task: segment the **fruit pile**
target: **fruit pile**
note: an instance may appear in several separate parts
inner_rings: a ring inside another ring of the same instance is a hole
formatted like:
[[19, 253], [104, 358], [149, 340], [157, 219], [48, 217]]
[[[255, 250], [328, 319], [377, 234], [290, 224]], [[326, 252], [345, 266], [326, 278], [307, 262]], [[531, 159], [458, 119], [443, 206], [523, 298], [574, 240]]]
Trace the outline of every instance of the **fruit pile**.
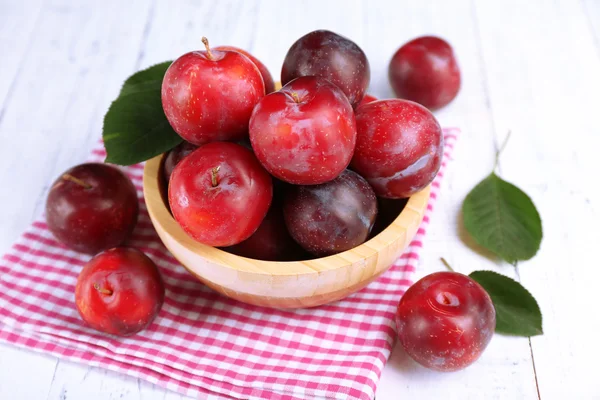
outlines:
[[[319, 30], [305, 35], [293, 44], [285, 57], [281, 73], [282, 89], [274, 91], [273, 79], [262, 63], [244, 51], [231, 47], [211, 48], [204, 37], [205, 51], [190, 52], [176, 59], [167, 70], [162, 83], [162, 105], [169, 124], [185, 141], [168, 154], [163, 165], [170, 209], [175, 219], [189, 236], [202, 243], [223, 248], [238, 255], [272, 261], [289, 261], [330, 255], [354, 248], [382, 229], [397, 216], [405, 200], [431, 183], [440, 167], [444, 140], [440, 126], [430, 111], [412, 99], [432, 108], [442, 107], [453, 99], [460, 85], [460, 75], [450, 46], [441, 39], [428, 37], [413, 40], [398, 50], [390, 65], [390, 82], [401, 99], [378, 100], [366, 94], [370, 79], [370, 67], [365, 53], [351, 40], [329, 31]], [[378, 230], [373, 231], [379, 215], [390, 214], [384, 207], [394, 210]]]
[[[378, 100], [366, 93], [370, 79], [370, 67], [365, 54], [353, 41], [329, 31], [319, 30], [303, 36], [292, 45], [284, 59], [281, 75], [282, 88], [278, 91], [269, 72], [261, 62], [242, 49], [226, 46], [211, 48], [204, 37], [205, 50], [187, 53], [175, 60], [164, 74], [161, 93], [163, 110], [173, 130], [185, 140], [164, 157], [162, 174], [170, 212], [186, 233], [196, 241], [247, 257], [273, 261], [299, 260], [335, 254], [354, 248], [387, 227], [399, 214], [408, 198], [431, 183], [440, 168], [443, 146], [442, 128], [429, 110], [442, 107], [457, 95], [461, 77], [451, 48], [442, 38], [420, 37], [399, 48], [389, 65], [389, 80], [399, 99]], [[92, 327], [107, 334], [132, 335], [150, 324], [161, 308], [166, 291], [157, 266], [139, 250], [123, 246], [133, 230], [140, 210], [134, 185], [119, 169], [105, 164], [82, 164], [63, 173], [51, 187], [46, 209], [48, 227], [61, 242], [74, 250], [97, 255], [80, 272], [75, 291], [76, 306], [83, 319]], [[462, 274], [442, 273], [429, 276], [412, 287], [401, 300], [397, 314], [400, 341], [410, 355], [425, 366], [443, 371], [465, 367], [477, 359], [491, 338], [495, 324], [495, 311], [488, 295], [477, 283]]]

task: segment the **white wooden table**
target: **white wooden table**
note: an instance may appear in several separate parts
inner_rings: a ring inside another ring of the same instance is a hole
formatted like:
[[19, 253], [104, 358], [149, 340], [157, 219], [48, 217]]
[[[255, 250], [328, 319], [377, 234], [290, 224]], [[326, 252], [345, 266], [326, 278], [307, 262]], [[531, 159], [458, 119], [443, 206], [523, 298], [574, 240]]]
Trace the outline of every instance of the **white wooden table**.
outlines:
[[[495, 336], [481, 360], [465, 371], [446, 374], [428, 371], [416, 365], [397, 347], [384, 371], [377, 393], [377, 399], [600, 399], [598, 283], [600, 266], [597, 259], [600, 192], [598, 181], [600, 140], [600, 1], [405, 1], [216, 1], [132, 0], [126, 1], [0, 0], [0, 252], [4, 252], [43, 207], [49, 183], [62, 171], [82, 161], [100, 135], [103, 115], [126, 77], [137, 70], [201, 47], [200, 37], [207, 36], [213, 45], [229, 44], [248, 49], [266, 64], [277, 78], [284, 55], [295, 39], [316, 28], [327, 28], [354, 39], [366, 52], [372, 67], [371, 93], [381, 97], [391, 96], [387, 80], [387, 64], [395, 49], [412, 37], [429, 33], [443, 36], [455, 46], [463, 76], [463, 86], [457, 100], [436, 114], [443, 126], [458, 126], [463, 130], [431, 226], [419, 275], [443, 269], [438, 257], [445, 256], [457, 270], [467, 273], [476, 269], [493, 269], [519, 279], [537, 298], [544, 314], [545, 335], [529, 339]], [[459, 209], [465, 194], [492, 169], [495, 148], [510, 129], [514, 135], [500, 162], [500, 174], [529, 193], [542, 214], [545, 237], [538, 257], [515, 268], [491, 261], [472, 248], [460, 227]], [[90, 368], [0, 345], [0, 399], [181, 399], [179, 395], [131, 378], [95, 368]]]

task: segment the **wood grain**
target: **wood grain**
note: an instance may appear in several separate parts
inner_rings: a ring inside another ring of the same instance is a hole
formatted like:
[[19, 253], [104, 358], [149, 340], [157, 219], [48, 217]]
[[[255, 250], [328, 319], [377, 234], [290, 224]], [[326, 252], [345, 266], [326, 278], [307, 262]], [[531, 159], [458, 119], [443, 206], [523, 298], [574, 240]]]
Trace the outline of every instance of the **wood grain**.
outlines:
[[[492, 170], [497, 142], [501, 141], [505, 132], [500, 132], [497, 140], [494, 122], [494, 103], [490, 102], [488, 84], [488, 69], [481, 54], [483, 46], [496, 46], [502, 43], [481, 43], [479, 38], [482, 23], [476, 14], [480, 2], [464, 1], [440, 2], [426, 1], [403, 3], [401, 8], [403, 15], [411, 16], [399, 24], [399, 16], [385, 8], [375, 7], [367, 9], [367, 37], [378, 39], [368, 56], [373, 68], [373, 76], [380, 81], [376, 94], [383, 95], [389, 90], [386, 73], [388, 59], [400, 44], [425, 33], [440, 35], [454, 45], [462, 75], [462, 86], [457, 98], [450, 105], [434, 113], [443, 126], [457, 126], [461, 128], [461, 136], [455, 146], [454, 159], [442, 184], [440, 201], [436, 203], [417, 272], [417, 278], [444, 269], [439, 257], [445, 257], [457, 271], [467, 274], [474, 270], [491, 270], [518, 278], [514, 270], [505, 264], [487, 257], [485, 252], [473, 243], [462, 227], [461, 204], [468, 192]], [[390, 396], [399, 391], [403, 398], [428, 399], [537, 399], [536, 381], [528, 339], [496, 335], [476, 364], [465, 370], [450, 374], [441, 374], [427, 370], [411, 360], [400, 346], [396, 346], [382, 376], [378, 391]], [[485, 20], [486, 25], [505, 26], [499, 21]], [[513, 28], [523, 32], [527, 27], [523, 25]], [[508, 63], [508, 58], [498, 68]]]
[[[595, 336], [600, 321], [593, 308], [599, 272], [594, 261], [599, 201], [596, 149], [600, 148], [597, 122], [600, 49], [600, 3], [595, 0], [546, 2], [542, 0], [497, 2], [423, 0], [297, 2], [278, 0], [171, 1], [167, 0], [132, 1], [0, 0], [0, 47], [3, 59], [0, 71], [0, 187], [5, 188], [0, 195], [0, 250], [8, 247], [43, 206], [46, 187], [62, 171], [83, 160], [101, 132], [102, 116], [125, 78], [135, 70], [176, 57], [189, 50], [201, 48], [200, 38], [207, 35], [214, 45], [229, 44], [246, 48], [265, 63], [277, 80], [285, 52], [298, 37], [312, 29], [327, 28], [353, 38], [367, 52], [372, 72], [370, 92], [380, 97], [391, 96], [386, 71], [389, 58], [402, 43], [421, 34], [438, 34], [455, 46], [464, 82], [457, 100], [435, 114], [443, 126], [459, 126], [462, 130], [429, 230], [417, 276], [443, 269], [438, 257], [445, 256], [457, 270], [467, 273], [476, 269], [492, 269], [521, 280], [539, 300], [544, 314], [545, 335], [531, 340], [496, 335], [480, 360], [472, 367], [454, 374], [433, 373], [414, 364], [397, 345], [378, 385], [377, 399], [538, 399], [536, 377], [541, 399], [597, 399], [600, 389], [594, 375], [599, 354]], [[492, 169], [495, 146], [510, 128], [514, 134], [501, 162], [501, 175], [527, 191], [541, 210], [546, 235], [538, 257], [514, 269], [488, 258], [464, 234], [460, 222], [460, 205], [466, 193]], [[61, 400], [70, 398], [139, 400], [178, 399], [183, 397], [143, 381], [0, 345], [0, 398]]]
[[[13, 211], [2, 216], [3, 228], [0, 232], [0, 250], [2, 253], [43, 209], [46, 190], [55, 177], [68, 168], [86, 159], [89, 152], [100, 136], [103, 116], [108, 106], [119, 90], [124, 78], [136, 70], [149, 6], [144, 0], [135, 0], [124, 3], [114, 0], [104, 2], [102, 7], [93, 7], [94, 3], [50, 0], [43, 5], [42, 15], [37, 21], [26, 51], [21, 50], [22, 58], [18, 63], [18, 68], [0, 122], [0, 136], [6, 145], [0, 147], [4, 185], [11, 190], [0, 190], [0, 203]], [[23, 5], [23, 12], [33, 11], [31, 18], [37, 19], [35, 12], [35, 2]], [[34, 164], [44, 167], [32, 168]]]
[[412, 196], [402, 212], [391, 225], [374, 238], [355, 248], [332, 256], [311, 260], [292, 262], [273, 262], [244, 258], [198, 242], [188, 236], [173, 218], [164, 201], [161, 191], [161, 168], [163, 156], [158, 156], [146, 162], [144, 170], [144, 196], [151, 220], [162, 241], [176, 259], [195, 276], [211, 288], [225, 295], [250, 304], [280, 308], [291, 308], [312, 307], [338, 300], [361, 289], [388, 269], [410, 243], [422, 221], [429, 197], [430, 186]]
[[[0, 122], [4, 113], [6, 103], [10, 100], [10, 96], [14, 91], [14, 84], [20, 71], [23, 66], [25, 55], [30, 47], [32, 38], [34, 31], [38, 24], [42, 8], [42, 0], [22, 2], [0, 2], [0, 13], [3, 17], [3, 22], [0, 26], [0, 47], [4, 54], [10, 55], [9, 61], [0, 63], [0, 75], [4, 78], [0, 80]], [[13, 35], [12, 33], [18, 31], [20, 35]]]
[[[586, 311], [597, 301], [596, 291], [588, 282], [600, 279], [597, 264], [592, 259], [598, 244], [595, 225], [599, 220], [600, 191], [597, 184], [599, 132], [596, 116], [600, 107], [600, 54], [596, 51], [588, 20], [589, 16], [579, 2], [561, 1], [550, 3], [508, 1], [493, 6], [477, 7], [477, 16], [481, 23], [482, 52], [487, 71], [490, 99], [493, 105], [495, 130], [501, 135], [510, 129], [513, 133], [499, 164], [502, 177], [518, 185], [531, 196], [542, 217], [544, 237], [540, 251], [535, 258], [518, 266], [520, 280], [538, 300], [543, 313], [544, 335], [531, 338], [531, 345], [540, 398], [563, 398], [591, 399], [600, 397], [600, 385], [593, 367], [600, 358], [600, 346], [594, 344], [600, 325], [600, 317]], [[510, 27], [527, 27], [526, 31], [499, 27], [497, 20], [510, 21]]]

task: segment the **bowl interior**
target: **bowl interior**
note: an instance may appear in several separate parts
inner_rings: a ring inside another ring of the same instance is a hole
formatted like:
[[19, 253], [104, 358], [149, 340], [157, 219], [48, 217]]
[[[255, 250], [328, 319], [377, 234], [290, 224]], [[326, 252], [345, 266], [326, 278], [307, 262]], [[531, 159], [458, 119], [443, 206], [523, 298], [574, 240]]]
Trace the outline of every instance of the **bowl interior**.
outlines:
[[[184, 248], [200, 257], [205, 258], [223, 267], [238, 271], [242, 271], [273, 276], [283, 276], [320, 273], [345, 267], [378, 255], [382, 252], [390, 252], [397, 253], [405, 248], [415, 234], [422, 219], [429, 198], [430, 186], [410, 197], [403, 210], [390, 225], [381, 232], [366, 242], [350, 250], [326, 257], [297, 261], [276, 262], [251, 259], [229, 253], [223, 250], [200, 243], [188, 236], [173, 218], [168, 207], [167, 195], [163, 189], [166, 185], [161, 171], [164, 154], [147, 161], [144, 172], [144, 194], [151, 219], [163, 241], [166, 234]], [[170, 249], [175, 257], [180, 258], [177, 253]], [[191, 268], [182, 262], [187, 269]], [[372, 273], [381, 272], [376, 270]]]

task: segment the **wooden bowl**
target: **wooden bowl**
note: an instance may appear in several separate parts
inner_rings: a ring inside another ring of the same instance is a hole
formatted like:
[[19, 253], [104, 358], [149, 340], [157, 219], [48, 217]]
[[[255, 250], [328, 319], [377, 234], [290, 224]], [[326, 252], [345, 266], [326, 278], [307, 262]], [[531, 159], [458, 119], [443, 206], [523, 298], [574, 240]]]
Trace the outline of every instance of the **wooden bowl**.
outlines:
[[206, 285], [223, 294], [240, 301], [256, 305], [279, 308], [300, 308], [317, 306], [341, 299], [359, 290], [385, 272], [409, 244], [416, 233], [421, 222], [429, 199], [430, 187], [412, 196], [403, 210], [391, 225], [378, 235], [356, 248], [328, 257], [296, 262], [274, 262], [250, 259], [232, 254], [219, 249], [199, 243], [187, 235], [174, 219], [166, 205], [161, 189], [163, 180], [161, 170], [163, 155], [147, 161], [144, 171], [143, 187], [146, 204], [152, 222], [162, 241], [172, 254], [185, 268]]

